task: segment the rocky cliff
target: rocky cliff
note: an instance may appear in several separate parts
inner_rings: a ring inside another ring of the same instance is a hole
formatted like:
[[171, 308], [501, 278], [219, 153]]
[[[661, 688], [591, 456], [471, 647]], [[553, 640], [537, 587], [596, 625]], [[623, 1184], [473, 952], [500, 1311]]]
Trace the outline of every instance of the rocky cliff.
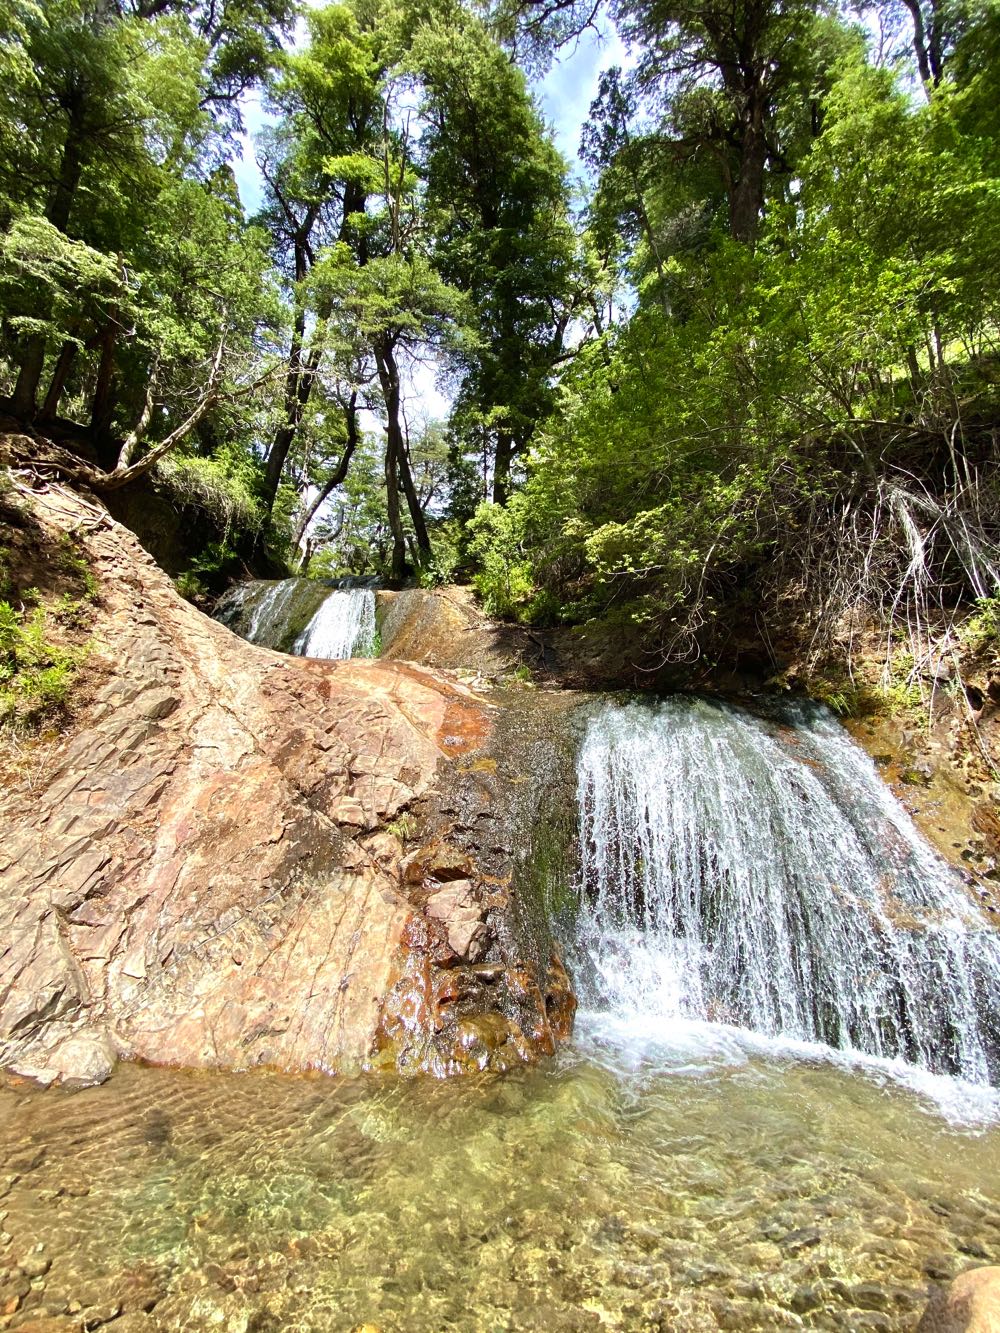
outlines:
[[91, 655], [91, 699], [64, 737], [39, 745], [26, 772], [0, 798], [0, 1064], [43, 1081], [92, 1082], [105, 1076], [119, 1056], [175, 1065], [333, 1071], [385, 1065], [444, 1074], [469, 1069], [500, 1069], [550, 1053], [570, 1029], [574, 1004], [565, 972], [543, 933], [528, 930], [508, 850], [497, 858], [467, 831], [454, 838], [454, 809], [442, 795], [490, 749], [497, 708], [453, 678], [402, 662], [321, 662], [285, 657], [245, 643], [183, 601], [132, 535], [97, 504], [59, 486], [22, 483], [26, 522], [42, 533], [72, 533], [94, 572], [98, 599]]

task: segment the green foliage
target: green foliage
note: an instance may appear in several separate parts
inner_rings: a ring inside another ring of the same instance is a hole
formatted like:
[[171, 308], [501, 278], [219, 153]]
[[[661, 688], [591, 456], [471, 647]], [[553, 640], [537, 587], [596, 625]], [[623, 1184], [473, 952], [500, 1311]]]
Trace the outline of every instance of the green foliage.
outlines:
[[[48, 637], [50, 626], [49, 617], [41, 606], [30, 611], [17, 609], [8, 602], [0, 600], [0, 725], [24, 729], [65, 711], [75, 675], [83, 656], [82, 650], [58, 645]], [[56, 614], [62, 618], [76, 614], [70, 602], [60, 606]]]
[[427, 209], [436, 240], [435, 261], [448, 281], [468, 294], [476, 335], [456, 356], [463, 375], [453, 420], [468, 449], [479, 451], [484, 429], [495, 461], [496, 499], [506, 491], [512, 458], [525, 450], [538, 419], [552, 406], [552, 372], [563, 351], [565, 331], [573, 304], [580, 294], [576, 242], [570, 220], [566, 166], [545, 131], [522, 74], [473, 15], [455, 8], [419, 26], [413, 38], [408, 63], [422, 80], [426, 126], [422, 140], [427, 182]]
[[421, 587], [430, 588], [454, 582], [463, 561], [463, 532], [460, 524], [454, 520], [447, 520], [435, 524], [431, 531], [432, 549], [430, 557], [421, 567], [418, 573], [418, 581]]
[[[694, 660], [739, 623], [785, 628], [821, 656], [858, 617], [925, 627], [929, 610], [965, 606], [991, 588], [998, 563], [995, 423], [1000, 407], [1000, 142], [996, 122], [1000, 28], [995, 5], [938, 6], [926, 31], [933, 77], [870, 56], [862, 31], [814, 0], [615, 0], [610, 9], [636, 53], [633, 74], [605, 71], [584, 138], [593, 187], [581, 234], [573, 222], [568, 176], [522, 70], [496, 38], [549, 42], [582, 12], [572, 3], [533, 22], [510, 5], [343, 3], [308, 10], [305, 39], [280, 52], [295, 12], [289, 0], [95, 5], [83, 0], [4, 0], [0, 40], [0, 384], [22, 418], [68, 417], [108, 468], [186, 430], [155, 476], [161, 491], [210, 518], [214, 536], [180, 581], [186, 594], [201, 597], [250, 546], [321, 576], [366, 572], [439, 584], [469, 569], [490, 613], [528, 619], [605, 620], [638, 637], [656, 661]], [[260, 216], [247, 222], [226, 159], [242, 90], [264, 81], [269, 124], [257, 146], [267, 177]], [[456, 393], [448, 425], [410, 429], [407, 371], [431, 358]], [[968, 643], [991, 642], [996, 618], [984, 602], [962, 630]], [[906, 707], [916, 669], [884, 686]], [[830, 703], [853, 707], [848, 688], [835, 681]], [[71, 621], [86, 608], [68, 604], [48, 614]]]
[[473, 583], [488, 613], [527, 619], [530, 613], [530, 602], [535, 589], [525, 541], [526, 508], [520, 496], [514, 496], [506, 506], [485, 503], [480, 506], [468, 526], [471, 537], [469, 552], [478, 564]]
[[174, 579], [174, 586], [179, 594], [186, 600], [198, 605], [208, 596], [208, 589], [204, 582], [194, 573], [190, 571], [184, 571]]
[[208, 458], [192, 455], [166, 456], [155, 468], [155, 477], [178, 505], [195, 507], [210, 515], [226, 539], [232, 531], [242, 535], [257, 533], [263, 520], [259, 504], [252, 490], [253, 473], [246, 461], [237, 459], [235, 463], [224, 455]]
[[416, 837], [419, 829], [419, 820], [413, 815], [405, 811], [387, 824], [385, 830], [405, 843]]
[[964, 621], [959, 630], [959, 635], [963, 645], [973, 651], [980, 651], [987, 647], [996, 648], [1000, 642], [1000, 597], [978, 598], [975, 603], [976, 611]]
[[66, 533], [61, 537], [58, 561], [60, 569], [74, 578], [81, 588], [81, 600], [92, 602], [97, 601], [98, 591], [95, 577], [86, 558], [79, 549], [72, 535]]
[[[658, 661], [693, 660], [734, 626], [792, 614], [817, 653], [833, 645], [841, 617], [857, 614], [924, 625], [931, 588], [948, 585], [948, 596], [974, 597], [997, 563], [994, 498], [961, 453], [968, 446], [983, 460], [995, 449], [977, 425], [994, 413], [1000, 265], [996, 140], [971, 108], [979, 87], [944, 83], [927, 105], [917, 105], [902, 80], [869, 64], [852, 38], [816, 77], [825, 91], [811, 138], [797, 137], [795, 179], [768, 177], [769, 203], [756, 248], [709, 221], [697, 246], [690, 231], [660, 227], [668, 183], [653, 151], [633, 179], [624, 130], [605, 144], [603, 188], [632, 191], [630, 207], [647, 215], [630, 233], [633, 256], [646, 247], [635, 274], [652, 271], [654, 280], [640, 284], [633, 314], [581, 349], [559, 381], [557, 406], [536, 435], [515, 534], [484, 529], [475, 551], [490, 566], [478, 576], [494, 606], [524, 604], [534, 587], [549, 594], [568, 618], [608, 617], [632, 624]], [[911, 707], [915, 686], [894, 679], [882, 687], [887, 706]]]

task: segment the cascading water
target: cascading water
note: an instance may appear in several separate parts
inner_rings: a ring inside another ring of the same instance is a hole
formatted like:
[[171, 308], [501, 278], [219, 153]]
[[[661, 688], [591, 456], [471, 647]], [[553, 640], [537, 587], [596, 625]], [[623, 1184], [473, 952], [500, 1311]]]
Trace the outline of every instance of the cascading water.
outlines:
[[330, 659], [338, 659], [370, 655], [374, 647], [376, 632], [374, 592], [369, 587], [333, 590], [323, 602], [293, 646], [292, 652], [305, 656]]
[[297, 590], [298, 580], [294, 578], [288, 578], [266, 587], [252, 608], [245, 638], [254, 643], [266, 643], [272, 631], [282, 624], [285, 613]]
[[298, 655], [330, 659], [372, 655], [376, 643], [375, 594], [371, 586], [342, 587], [331, 589], [325, 584], [299, 577], [292, 577], [278, 581], [251, 581], [236, 587], [221, 600], [215, 614], [221, 621], [250, 642]]
[[869, 760], [822, 707], [790, 704], [773, 720], [706, 699], [676, 698], [654, 704], [607, 705], [592, 719], [578, 761], [581, 830], [580, 986], [584, 1003], [624, 1029], [638, 1026], [690, 1047], [713, 1032], [740, 1030], [785, 1043], [814, 1043], [979, 1084], [1000, 1083], [1000, 934], [986, 923], [952, 872], [922, 839]]

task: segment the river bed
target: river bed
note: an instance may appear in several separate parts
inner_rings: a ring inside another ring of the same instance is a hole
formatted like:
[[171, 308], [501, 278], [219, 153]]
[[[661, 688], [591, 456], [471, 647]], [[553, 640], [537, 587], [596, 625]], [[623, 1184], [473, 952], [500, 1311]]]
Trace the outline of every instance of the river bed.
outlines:
[[430, 1080], [294, 1078], [264, 1072], [236, 1075], [121, 1066], [107, 1085], [77, 1094], [19, 1088], [0, 1094], [5, 1262], [22, 1264], [34, 1277], [9, 1276], [0, 1288], [0, 1309], [21, 1299], [9, 1327], [47, 1313], [56, 1328], [282, 1330], [517, 1330], [912, 1329], [919, 1319], [929, 1285], [1000, 1257], [1000, 1126], [983, 1123], [981, 1106], [960, 1124], [961, 1087], [950, 1110], [875, 1068], [853, 1071], [820, 1058], [741, 1048], [737, 1039], [665, 1049], [606, 1031], [602, 1016], [583, 1014], [573, 1046], [548, 1066], [499, 1079]]

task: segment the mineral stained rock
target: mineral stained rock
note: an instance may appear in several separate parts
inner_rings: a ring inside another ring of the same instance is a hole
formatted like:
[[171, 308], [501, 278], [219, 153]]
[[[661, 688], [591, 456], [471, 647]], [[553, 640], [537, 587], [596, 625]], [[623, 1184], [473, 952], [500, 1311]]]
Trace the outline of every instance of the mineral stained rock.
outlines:
[[0, 1065], [13, 1073], [79, 1085], [102, 1080], [121, 1056], [177, 1066], [338, 1071], [377, 1066], [445, 1073], [502, 1068], [552, 1052], [571, 1027], [574, 1002], [566, 975], [552, 949], [519, 952], [502, 922], [516, 894], [468, 849], [448, 851], [448, 824], [407, 813], [431, 807], [454, 769], [487, 742], [493, 725], [492, 705], [453, 678], [403, 662], [323, 662], [285, 657], [248, 644], [183, 601], [135, 539], [99, 506], [52, 485], [31, 494], [30, 521], [82, 539], [99, 588], [92, 698], [63, 740], [42, 746], [35, 771], [0, 796]]

